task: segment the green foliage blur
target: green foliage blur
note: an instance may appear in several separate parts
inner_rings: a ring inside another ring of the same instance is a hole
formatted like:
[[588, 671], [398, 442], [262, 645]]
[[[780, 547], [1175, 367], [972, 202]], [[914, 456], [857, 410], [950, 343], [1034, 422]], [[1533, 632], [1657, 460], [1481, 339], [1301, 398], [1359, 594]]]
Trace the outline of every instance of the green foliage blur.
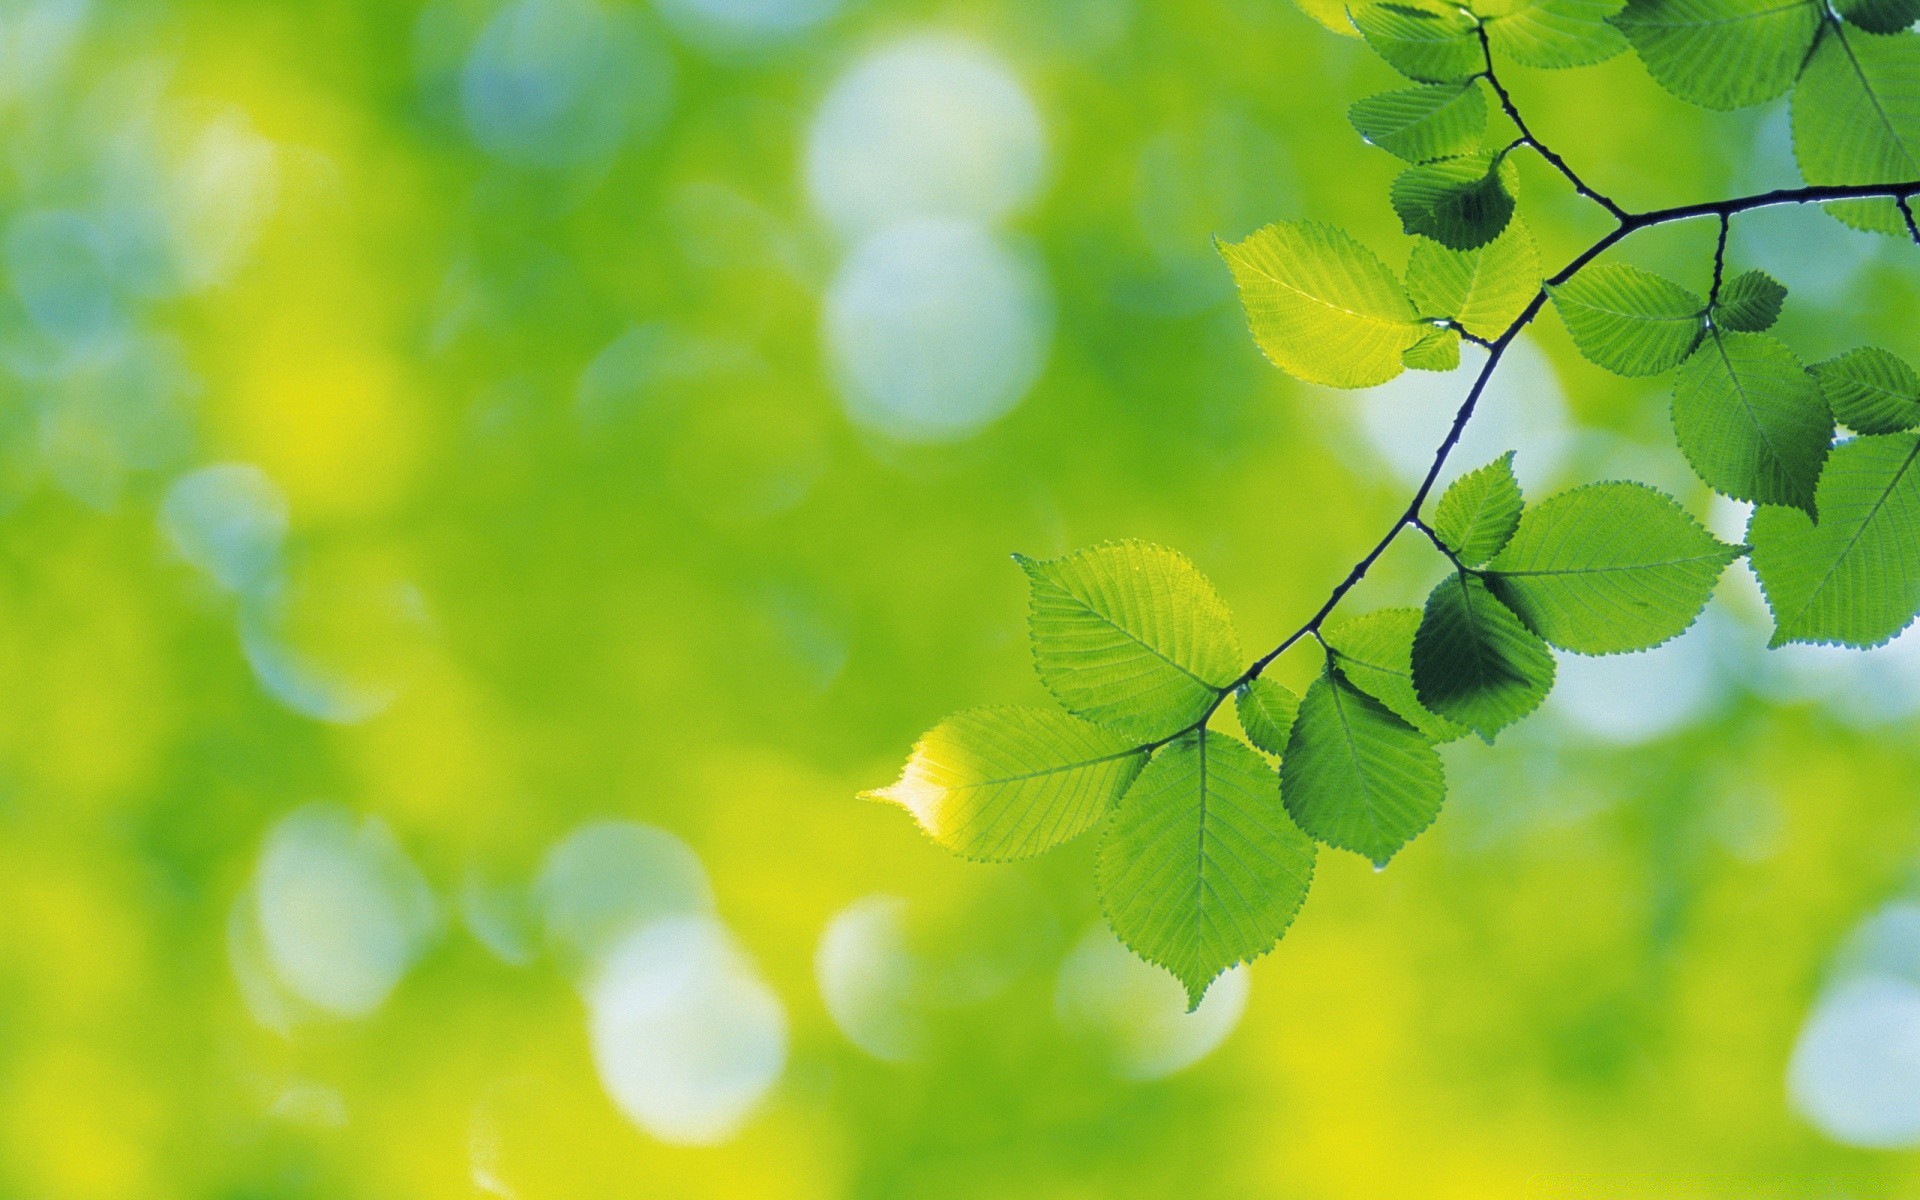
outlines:
[[[1132, 536], [1183, 549], [1219, 587], [1256, 652], [1295, 628], [1398, 513], [1457, 401], [1462, 377], [1418, 373], [1370, 394], [1296, 385], [1260, 359], [1213, 244], [1282, 217], [1336, 220], [1400, 270], [1412, 246], [1385, 197], [1402, 164], [1354, 136], [1347, 106], [1397, 82], [1384, 63], [1279, 0], [1082, 0], [885, 5], [857, 0], [335, 0], [0, 0], [0, 1172], [0, 1196], [50, 1200], [444, 1197], [1896, 1197], [1920, 1191], [1920, 934], [1915, 934], [1920, 650], [1765, 652], [1766, 615], [1742, 564], [1686, 638], [1630, 664], [1562, 657], [1556, 695], [1498, 745], [1450, 743], [1446, 810], [1387, 870], [1329, 852], [1293, 929], [1198, 1027], [1163, 1016], [1175, 982], [1108, 950], [1091, 889], [1092, 839], [1026, 864], [974, 866], [933, 846], [898, 808], [864, 801], [941, 716], [985, 703], [1045, 703], [1025, 637], [1025, 578], [1011, 561]], [[1784, 102], [1724, 115], [1686, 107], [1626, 55], [1592, 68], [1502, 76], [1539, 136], [1630, 209], [1795, 183]], [[1693, 480], [1669, 432], [1667, 383], [1606, 376], [1546, 317], [1524, 339], [1456, 463], [1470, 469], [1510, 449], [1529, 500], [1592, 478], [1636, 478], [1669, 490], [1731, 541], [1745, 522]], [[1777, 330], [1810, 362], [1868, 343], [1920, 353], [1920, 250], [1807, 210], [1740, 217], [1728, 267], [1763, 267], [1791, 289]], [[1552, 270], [1608, 226], [1535, 156], [1519, 156], [1521, 210]], [[1712, 223], [1648, 231], [1625, 257], [1706, 291]], [[1403, 538], [1349, 606], [1419, 605], [1441, 564]], [[618, 848], [611, 873], [570, 874], [564, 845]], [[1317, 664], [1307, 652], [1274, 667], [1297, 690]]]

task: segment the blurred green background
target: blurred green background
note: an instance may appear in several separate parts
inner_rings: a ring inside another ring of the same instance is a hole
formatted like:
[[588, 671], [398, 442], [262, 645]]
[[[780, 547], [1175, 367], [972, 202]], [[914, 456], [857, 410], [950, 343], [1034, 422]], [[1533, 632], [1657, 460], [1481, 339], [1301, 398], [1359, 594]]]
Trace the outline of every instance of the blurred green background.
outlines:
[[[1418, 373], [1363, 395], [1296, 386], [1259, 360], [1211, 243], [1283, 217], [1335, 220], [1399, 266], [1409, 249], [1384, 198], [1395, 164], [1351, 133], [1345, 106], [1396, 83], [1383, 64], [1278, 0], [662, 0], [0, 1], [0, 1195], [38, 1200], [201, 1197], [1876, 1197], [1920, 1194], [1920, 907], [1915, 907], [1920, 637], [1872, 653], [1762, 650], [1768, 625], [1743, 566], [1690, 634], [1648, 656], [1563, 662], [1548, 709], [1497, 746], [1450, 745], [1448, 811], [1385, 873], [1332, 851], [1294, 931], [1185, 1018], [1178, 987], [1106, 938], [1091, 893], [1091, 839], [1016, 867], [964, 865], [856, 791], [890, 781], [917, 733], [956, 708], [1045, 699], [1028, 665], [1021, 576], [1007, 558], [1138, 536], [1184, 548], [1222, 589], [1251, 648], [1291, 631], [1401, 508], [1465, 381]], [[1630, 208], [1795, 183], [1783, 103], [1726, 117], [1684, 107], [1626, 57], [1584, 71], [1505, 73], [1536, 132]], [[1528, 492], [1609, 476], [1666, 486], [1734, 541], [1742, 516], [1695, 485], [1668, 436], [1664, 388], [1587, 367], [1550, 316], [1517, 345], [1455, 464], [1465, 470], [1513, 447]], [[1865, 341], [1914, 352], [1920, 253], [1807, 210], [1740, 217], [1729, 257], [1793, 288], [1782, 331], [1809, 362]], [[1556, 264], [1605, 227], [1533, 159], [1521, 211]], [[1648, 232], [1623, 256], [1704, 289], [1712, 227]], [[1349, 606], [1415, 602], [1438, 564], [1403, 541]]]

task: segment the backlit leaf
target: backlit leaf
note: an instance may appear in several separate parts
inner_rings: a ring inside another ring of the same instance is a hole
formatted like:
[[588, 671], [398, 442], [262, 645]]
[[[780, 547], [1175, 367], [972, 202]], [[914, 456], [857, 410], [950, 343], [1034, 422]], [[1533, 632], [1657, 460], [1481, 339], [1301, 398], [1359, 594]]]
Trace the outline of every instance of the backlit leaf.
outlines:
[[1389, 197], [1407, 233], [1422, 235], [1455, 250], [1473, 250], [1494, 240], [1507, 226], [1514, 213], [1518, 173], [1504, 154], [1478, 153], [1433, 161], [1406, 169], [1394, 180]]
[[1813, 512], [1815, 488], [1833, 436], [1833, 419], [1818, 386], [1785, 344], [1765, 334], [1720, 333], [1716, 328], [1677, 374], [1671, 414], [1679, 446], [1701, 479], [1726, 496], [1759, 503], [1792, 505]]
[[1797, 78], [1820, 25], [1822, 10], [1816, 0], [1631, 0], [1612, 20], [1630, 42], [1655, 80], [1681, 99], [1707, 108], [1729, 110], [1769, 101], [1784, 93]]
[[1292, 691], [1276, 681], [1260, 676], [1236, 689], [1236, 708], [1242, 728], [1253, 745], [1275, 756], [1283, 755], [1292, 723], [1298, 710], [1299, 699]]
[[1624, 376], [1654, 375], [1681, 363], [1690, 354], [1704, 332], [1705, 301], [1677, 283], [1627, 264], [1603, 264], [1586, 268], [1565, 283], [1548, 288], [1555, 306], [1581, 354], [1601, 367]]
[[1553, 69], [1587, 65], [1603, 61], [1625, 50], [1628, 44], [1608, 20], [1620, 10], [1625, 0], [1471, 0], [1470, 7], [1484, 18], [1491, 47], [1524, 66]]
[[1430, 595], [1413, 646], [1414, 679], [1419, 698], [1426, 707], [1470, 727], [1489, 742], [1503, 728], [1534, 710], [1546, 695], [1554, 679], [1555, 661], [1547, 645], [1498, 600], [1477, 576], [1457, 572], [1437, 585]]
[[1787, 288], [1762, 270], [1749, 270], [1726, 281], [1711, 314], [1713, 323], [1725, 329], [1738, 332], [1763, 332], [1776, 322], [1787, 294]]
[[1860, 347], [1810, 367], [1836, 419], [1858, 434], [1892, 433], [1920, 427], [1920, 377], [1903, 359], [1876, 347]]
[[1477, 148], [1486, 123], [1486, 105], [1478, 83], [1468, 82], [1429, 85], [1379, 94], [1356, 102], [1349, 110], [1349, 121], [1365, 140], [1405, 160], [1416, 163], [1466, 152]]
[[1447, 489], [1434, 509], [1433, 529], [1440, 538], [1467, 566], [1479, 566], [1489, 560], [1504, 546], [1518, 526], [1524, 499], [1512, 469], [1514, 453], [1510, 451], [1491, 463], [1459, 478]]
[[1541, 273], [1533, 239], [1521, 221], [1516, 217], [1499, 237], [1479, 248], [1467, 251], [1454, 250], [1427, 239], [1416, 242], [1411, 252], [1407, 274], [1408, 291], [1422, 315], [1456, 320], [1466, 331], [1487, 341], [1497, 337], [1526, 309], [1541, 288]]
[[1287, 809], [1297, 823], [1317, 840], [1361, 854], [1381, 866], [1436, 818], [1445, 798], [1444, 771], [1438, 753], [1424, 736], [1369, 695], [1357, 689], [1331, 667], [1307, 688], [1281, 766], [1281, 793]]
[[1484, 54], [1476, 32], [1477, 22], [1459, 8], [1426, 0], [1406, 0], [1402, 2], [1359, 3], [1351, 9], [1352, 23], [1376, 53], [1402, 74], [1419, 81], [1439, 83], [1466, 80], [1484, 68]]
[[1429, 371], [1446, 372], [1458, 368], [1460, 361], [1460, 338], [1458, 332], [1450, 328], [1433, 327], [1423, 334], [1420, 340], [1402, 354], [1403, 361], [1409, 368]]
[[1432, 741], [1443, 742], [1458, 738], [1470, 731], [1463, 725], [1428, 710], [1418, 699], [1412, 675], [1412, 645], [1423, 614], [1419, 609], [1400, 607], [1377, 610], [1327, 624], [1322, 630], [1322, 639], [1334, 655], [1336, 665], [1348, 682], [1375, 699]]
[[[1873, 35], [1829, 20], [1823, 27], [1794, 92], [1791, 114], [1794, 152], [1804, 178], [1812, 184], [1865, 184], [1899, 182], [1920, 178], [1920, 34]], [[1828, 204], [1828, 211], [1857, 227], [1905, 237], [1905, 223], [1892, 199]]]

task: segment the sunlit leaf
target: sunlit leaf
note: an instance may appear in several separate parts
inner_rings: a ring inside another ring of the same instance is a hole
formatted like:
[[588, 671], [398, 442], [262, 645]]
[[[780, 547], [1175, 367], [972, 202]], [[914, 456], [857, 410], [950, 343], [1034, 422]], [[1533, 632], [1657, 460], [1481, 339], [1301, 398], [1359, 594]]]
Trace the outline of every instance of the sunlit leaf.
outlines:
[[1735, 332], [1763, 332], [1777, 321], [1788, 290], [1770, 275], [1760, 270], [1749, 270], [1726, 281], [1712, 310], [1711, 317], [1715, 325]]
[[1407, 233], [1422, 235], [1455, 250], [1472, 250], [1490, 243], [1506, 228], [1514, 213], [1518, 173], [1503, 154], [1477, 153], [1433, 161], [1408, 168], [1395, 179], [1389, 197]]
[[1410, 295], [1423, 316], [1451, 318], [1474, 336], [1489, 340], [1498, 337], [1528, 307], [1541, 287], [1541, 274], [1534, 242], [1522, 221], [1515, 217], [1502, 234], [1481, 248], [1460, 252], [1425, 239], [1416, 242], [1409, 258], [1407, 282]]
[[1710, 486], [1733, 498], [1765, 504], [1785, 504], [1813, 511], [1815, 488], [1833, 436], [1833, 419], [1818, 386], [1783, 342], [1762, 334], [1723, 333], [1715, 329], [1677, 374], [1671, 414], [1678, 444], [1700, 478]]
[[1548, 288], [1555, 306], [1581, 354], [1597, 365], [1622, 376], [1654, 375], [1681, 363], [1691, 353], [1705, 329], [1705, 301], [1677, 283], [1627, 264], [1603, 264], [1586, 268], [1565, 283]]
[[1405, 160], [1416, 163], [1476, 150], [1486, 123], [1486, 105], [1478, 83], [1469, 81], [1449, 84], [1433, 84], [1375, 95], [1356, 102], [1349, 110], [1349, 121], [1365, 140]]
[[1818, 525], [1797, 509], [1763, 506], [1756, 508], [1749, 522], [1751, 561], [1775, 618], [1774, 647], [1789, 642], [1831, 643], [1865, 647], [1881, 644], [1905, 628], [1920, 608], [1920, 469], [1920, 434], [1901, 433], [1852, 439], [1836, 447], [1818, 484]]
[[1326, 624], [1320, 636], [1335, 658], [1336, 666], [1349, 683], [1368, 694], [1434, 742], [1445, 742], [1463, 736], [1470, 731], [1463, 725], [1428, 710], [1418, 699], [1412, 675], [1412, 644], [1423, 614], [1416, 608], [1398, 607], [1377, 610]]
[[1296, 915], [1311, 885], [1317, 847], [1284, 812], [1275, 772], [1251, 748], [1224, 734], [1207, 731], [1181, 737], [1158, 752], [1115, 808], [1101, 842], [1098, 859], [1098, 887], [1102, 908], [1116, 935], [1140, 956], [1169, 970], [1185, 986], [1191, 1007], [1197, 1007], [1211, 981], [1224, 969], [1270, 951]]
[[1920, 427], [1920, 377], [1903, 359], [1876, 347], [1860, 347], [1810, 367], [1836, 419], [1858, 434], [1892, 433]]
[[1472, 0], [1470, 7], [1484, 18], [1491, 47], [1521, 65], [1539, 68], [1565, 68], [1602, 62], [1627, 48], [1627, 43], [1608, 20], [1621, 9], [1624, 0]]
[[1253, 745], [1275, 756], [1283, 755], [1288, 736], [1299, 705], [1299, 698], [1289, 689], [1274, 680], [1261, 676], [1235, 689], [1236, 710], [1243, 730]]
[[1458, 572], [1440, 582], [1429, 596], [1413, 647], [1413, 672], [1417, 692], [1425, 707], [1468, 726], [1489, 742], [1504, 727], [1533, 711], [1546, 696], [1555, 676], [1555, 661], [1549, 648], [1473, 575]]
[[1612, 21], [1626, 36], [1655, 80], [1681, 99], [1707, 108], [1729, 110], [1769, 101], [1784, 93], [1796, 79], [1819, 27], [1823, 10], [1815, 0], [1631, 0]]
[[1478, 39], [1475, 19], [1457, 7], [1424, 0], [1407, 0], [1403, 2], [1359, 3], [1351, 8], [1352, 23], [1376, 53], [1402, 74], [1419, 81], [1439, 83], [1466, 80], [1484, 67], [1484, 53]]
[[1524, 500], [1511, 466], [1515, 455], [1510, 451], [1487, 465], [1458, 478], [1444, 493], [1434, 509], [1433, 529], [1443, 542], [1468, 566], [1479, 566], [1494, 556], [1508, 542], [1518, 525]]
[[1460, 365], [1460, 338], [1458, 332], [1450, 328], [1435, 327], [1429, 329], [1414, 346], [1403, 352], [1402, 359], [1409, 368], [1440, 372], [1452, 371]]
[[1669, 496], [1640, 483], [1611, 481], [1586, 485], [1556, 495], [1526, 511], [1513, 538], [1489, 565], [1488, 585], [1526, 624], [1553, 646], [1582, 654], [1609, 654], [1650, 648], [1683, 632], [1699, 615], [1723, 570], [1741, 551], [1718, 541]]
[[1101, 545], [1045, 561], [1015, 556], [1031, 583], [1030, 627], [1039, 678], [1071, 713], [1154, 740], [1184, 728], [1209, 710], [1242, 669], [1239, 644], [1227, 609], [1210, 583], [1182, 554], [1145, 542], [1126, 541]]
[[[1791, 115], [1794, 152], [1804, 178], [1812, 184], [1875, 184], [1920, 179], [1920, 34], [1873, 35], [1830, 21], [1824, 25], [1794, 92]], [[1905, 224], [1893, 200], [1875, 200], [1828, 204], [1828, 211], [1857, 227], [1905, 237]]]
[[1381, 866], [1435, 819], [1445, 798], [1444, 771], [1438, 754], [1427, 738], [1369, 695], [1352, 686], [1336, 669], [1329, 668], [1305, 692], [1281, 765], [1282, 795], [1288, 812], [1307, 833], [1331, 846], [1355, 851]]
[[1049, 708], [993, 707], [961, 712], [941, 722], [918, 741], [897, 783], [862, 794], [867, 798], [897, 803], [908, 811], [931, 838], [952, 851], [970, 858], [997, 861], [1031, 857], [1077, 835], [1095, 823], [1147, 762], [1132, 738]]

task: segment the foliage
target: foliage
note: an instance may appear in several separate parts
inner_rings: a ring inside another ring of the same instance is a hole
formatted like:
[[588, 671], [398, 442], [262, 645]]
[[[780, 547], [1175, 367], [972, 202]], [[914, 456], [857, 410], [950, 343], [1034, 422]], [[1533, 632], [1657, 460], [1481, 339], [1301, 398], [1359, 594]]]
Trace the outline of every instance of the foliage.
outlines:
[[[1224, 602], [1185, 557], [1141, 542], [1106, 545], [1044, 563], [1020, 558], [1032, 584], [1032, 646], [1042, 681], [1072, 715], [992, 708], [951, 718], [922, 740], [899, 783], [874, 794], [904, 804], [943, 845], [978, 858], [1029, 855], [1100, 823], [1099, 893], [1110, 924], [1133, 950], [1177, 975], [1195, 1006], [1218, 971], [1266, 952], [1294, 918], [1311, 877], [1315, 841], [1384, 865], [1437, 818], [1446, 794], [1439, 744], [1473, 731], [1487, 741], [1540, 706], [1556, 678], [1555, 650], [1596, 656], [1646, 650], [1680, 634], [1698, 618], [1727, 566], [1749, 552], [1777, 624], [1774, 640], [1878, 645], [1920, 614], [1920, 376], [1891, 352], [1866, 346], [1809, 367], [1772, 333], [1788, 290], [1762, 269], [1726, 275], [1727, 230], [1739, 213], [1780, 204], [1821, 204], [1852, 225], [1920, 240], [1908, 202], [1920, 189], [1920, 43], [1913, 0], [1859, 0], [1832, 10], [1807, 0], [1473, 0], [1465, 7], [1413, 0], [1356, 4], [1351, 29], [1414, 85], [1358, 100], [1348, 117], [1363, 139], [1406, 162], [1387, 197], [1412, 243], [1404, 277], [1345, 231], [1313, 221], [1278, 221], [1219, 248], [1236, 282], [1254, 340], [1273, 364], [1309, 384], [1373, 387], [1408, 369], [1452, 370], [1467, 339], [1487, 351], [1436, 460], [1402, 516], [1308, 620], [1265, 655], [1245, 665]], [[1443, 467], [1508, 344], [1550, 301], [1583, 357], [1622, 377], [1674, 374], [1671, 419], [1677, 445], [1706, 486], [1754, 505], [1746, 547], [1721, 543], [1671, 496], [1634, 481], [1596, 481], [1527, 506], [1509, 453], [1457, 479], [1427, 507]], [[1667, 91], [1706, 109], [1735, 110], [1793, 91], [1791, 123], [1805, 187], [1641, 212], [1623, 210], [1535, 137], [1499, 78], [1499, 62], [1555, 69], [1603, 61], [1630, 47]], [[1547, 278], [1521, 216], [1516, 157], [1531, 150], [1615, 220], [1611, 231]], [[1387, 546], [1407, 528], [1424, 534], [1448, 566], [1424, 606], [1333, 616]], [[1647, 227], [1709, 219], [1719, 222], [1707, 295], [1624, 261], [1596, 261]], [[1312, 644], [1324, 658], [1302, 697], [1262, 674], [1282, 653]], [[1250, 746], [1208, 725], [1230, 694]], [[1514, 135], [1490, 131], [1491, 98]], [[1836, 419], [1860, 436], [1834, 446]]]

